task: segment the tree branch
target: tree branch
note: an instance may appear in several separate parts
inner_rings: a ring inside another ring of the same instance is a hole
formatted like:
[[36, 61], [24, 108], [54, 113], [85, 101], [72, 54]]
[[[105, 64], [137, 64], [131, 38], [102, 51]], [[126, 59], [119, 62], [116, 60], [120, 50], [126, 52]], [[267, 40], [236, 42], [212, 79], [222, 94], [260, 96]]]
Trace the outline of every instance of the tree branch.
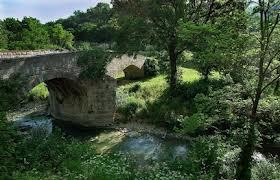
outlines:
[[[273, 61], [274, 58], [280, 54], [280, 48], [270, 59], [268, 64], [265, 69], [264, 73], [266, 73], [270, 66]], [[269, 72], [271, 72], [275, 70], [275, 69], [271, 71]]]
[[277, 66], [270, 71], [268, 71], [270, 72], [266, 74], [271, 74], [271, 73], [279, 68], [280, 68], [280, 65]]
[[280, 77], [280, 74], [278, 75], [270, 82], [262, 88], [261, 92], [262, 92], [272, 84], [277, 81]]
[[276, 27], [279, 22], [280, 18], [279, 20], [280, 14], [277, 14], [277, 16], [273, 26], [272, 27], [271, 31], [269, 32], [268, 36], [269, 40]]

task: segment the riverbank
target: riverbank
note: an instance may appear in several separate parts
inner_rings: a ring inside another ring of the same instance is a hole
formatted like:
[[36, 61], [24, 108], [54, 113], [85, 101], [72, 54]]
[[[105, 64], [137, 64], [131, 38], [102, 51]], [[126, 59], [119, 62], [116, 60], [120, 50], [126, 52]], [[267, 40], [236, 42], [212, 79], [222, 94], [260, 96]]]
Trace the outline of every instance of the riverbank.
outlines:
[[17, 108], [13, 110], [10, 110], [7, 114], [7, 120], [10, 121], [16, 121], [16, 119], [21, 118], [19, 117], [30, 116], [46, 115], [50, 114], [48, 112], [48, 102], [46, 101], [35, 101], [33, 102], [29, 102], [24, 104]]
[[[120, 132], [125, 134], [138, 133], [146, 133], [151, 134], [162, 137], [163, 138], [173, 138], [190, 141], [195, 140], [192, 137], [173, 132], [168, 129], [164, 127], [160, 127], [159, 125], [155, 125], [142, 122], [129, 122], [125, 123], [116, 123], [110, 127], [106, 127], [106, 129], [116, 130]], [[34, 117], [39, 116], [47, 116], [49, 115], [48, 108], [48, 103], [44, 101], [40, 101], [38, 102], [30, 102], [17, 109], [13, 111], [8, 112], [7, 117], [8, 121], [15, 121], [23, 117], [28, 116]], [[78, 125], [72, 124], [68, 122], [64, 122], [59, 120], [55, 120], [61, 125], [65, 124], [68, 126], [76, 127], [81, 129], [85, 129], [88, 131], [92, 129], [97, 129], [93, 127], [89, 128], [82, 127]]]

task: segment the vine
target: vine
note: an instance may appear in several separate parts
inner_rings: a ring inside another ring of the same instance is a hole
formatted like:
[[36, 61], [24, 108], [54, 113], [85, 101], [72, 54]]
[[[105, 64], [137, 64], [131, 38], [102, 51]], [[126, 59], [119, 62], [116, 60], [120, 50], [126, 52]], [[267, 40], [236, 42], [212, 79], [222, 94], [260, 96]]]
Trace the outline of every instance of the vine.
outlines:
[[82, 68], [82, 70], [80, 74], [80, 78], [85, 79], [97, 79], [104, 78], [106, 73], [106, 67], [109, 62], [115, 57], [115, 53], [107, 51], [107, 50], [97, 47], [93, 48], [93, 49], [80, 52], [79, 57], [77, 62], [78, 66]]

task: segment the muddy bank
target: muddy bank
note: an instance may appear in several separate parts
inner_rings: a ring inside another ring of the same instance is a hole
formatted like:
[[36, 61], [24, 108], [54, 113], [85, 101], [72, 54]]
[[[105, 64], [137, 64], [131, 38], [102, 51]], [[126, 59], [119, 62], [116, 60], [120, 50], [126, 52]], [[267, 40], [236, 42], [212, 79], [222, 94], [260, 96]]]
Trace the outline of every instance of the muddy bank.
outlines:
[[28, 116], [48, 115], [48, 102], [40, 101], [42, 102], [30, 102], [25, 104], [18, 108], [8, 112], [7, 115], [8, 122], [9, 121], [14, 121], [19, 118], [21, 117]]

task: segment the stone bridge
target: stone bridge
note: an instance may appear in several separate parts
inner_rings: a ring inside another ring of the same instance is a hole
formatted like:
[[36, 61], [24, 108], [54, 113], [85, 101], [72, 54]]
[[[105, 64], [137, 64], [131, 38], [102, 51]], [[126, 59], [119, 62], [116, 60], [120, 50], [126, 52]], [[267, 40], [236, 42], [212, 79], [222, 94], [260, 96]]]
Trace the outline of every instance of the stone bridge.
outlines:
[[60, 120], [67, 121], [87, 127], [96, 126], [102, 127], [111, 125], [113, 123], [116, 107], [116, 94], [117, 82], [116, 77], [119, 72], [124, 71], [126, 76], [130, 76], [130, 78], [135, 78], [144, 76], [144, 68], [145, 58], [142, 56], [132, 57], [125, 55], [118, 58], [114, 58], [106, 67], [107, 72], [104, 78], [95, 80], [89, 79], [80, 79], [79, 76], [81, 69], [77, 64], [78, 52], [56, 51], [22, 51], [20, 52], [0, 52], [0, 79], [9, 79], [17, 75], [19, 75], [22, 81], [22, 89], [19, 89], [19, 92], [27, 93], [34, 87], [40, 83], [45, 82], [49, 91], [50, 112], [53, 117]]

